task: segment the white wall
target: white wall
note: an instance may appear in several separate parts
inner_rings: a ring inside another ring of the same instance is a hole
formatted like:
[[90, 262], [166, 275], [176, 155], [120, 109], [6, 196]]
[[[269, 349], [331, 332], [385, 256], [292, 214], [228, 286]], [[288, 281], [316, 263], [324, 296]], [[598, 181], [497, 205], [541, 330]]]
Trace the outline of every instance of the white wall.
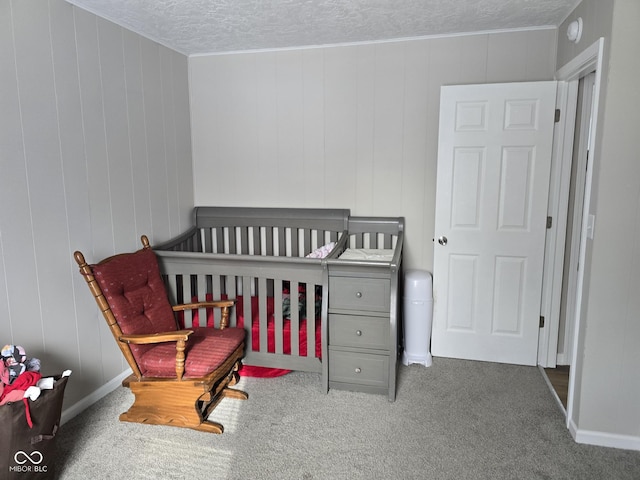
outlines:
[[[579, 4], [558, 29], [557, 60], [557, 68], [561, 67], [583, 52], [585, 48], [591, 45], [601, 37], [610, 38], [611, 32], [613, 9], [614, 1], [604, 1], [582, 0]], [[580, 17], [583, 21], [583, 28], [581, 40], [577, 43], [568, 40], [566, 34], [569, 23]]]
[[422, 39], [409, 41], [224, 55], [189, 57], [195, 196], [196, 205], [285, 206], [350, 208], [354, 215], [406, 216], [406, 264], [412, 267], [432, 270], [439, 99], [440, 85], [552, 79], [555, 68], [556, 30], [552, 29]]
[[[637, 107], [640, 103], [640, 93], [636, 85], [640, 70], [637, 51], [640, 39], [636, 24], [640, 16], [640, 3], [636, 0], [617, 0], [613, 3], [596, 0], [584, 0], [567, 20], [571, 21], [579, 16], [583, 17], [587, 39], [578, 46], [567, 46], [565, 37], [559, 36], [559, 51], [567, 62], [600, 36], [604, 36], [607, 47], [603, 70], [604, 88], [601, 98], [596, 137], [593, 189], [589, 210], [596, 217], [594, 240], [588, 244], [586, 271], [587, 278], [580, 329], [581, 333], [576, 371], [576, 393], [578, 397], [573, 420], [579, 441], [640, 450], [640, 375], [637, 370], [640, 363], [640, 240], [640, 163], [638, 159], [637, 136], [640, 129], [640, 112]], [[559, 32], [566, 32], [566, 21]]]
[[91, 262], [113, 253], [138, 248], [142, 232], [157, 241], [165, 240], [188, 227], [193, 203], [187, 69], [187, 58], [72, 6], [62, 0], [3, 0], [0, 4], [0, 342], [22, 344], [30, 356], [41, 358], [44, 374], [60, 373], [64, 368], [74, 370], [65, 398], [69, 406], [123, 372], [126, 366], [72, 258], [73, 250], [82, 250]]

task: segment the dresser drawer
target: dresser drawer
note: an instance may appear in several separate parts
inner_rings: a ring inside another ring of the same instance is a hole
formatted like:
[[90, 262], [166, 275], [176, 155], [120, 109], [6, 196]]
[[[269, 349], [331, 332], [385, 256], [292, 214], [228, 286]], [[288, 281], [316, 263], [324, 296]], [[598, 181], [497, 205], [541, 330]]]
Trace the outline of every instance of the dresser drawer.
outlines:
[[390, 281], [383, 279], [375, 279], [351, 277], [329, 277], [329, 308], [364, 311], [383, 312], [389, 312], [390, 304]]
[[390, 336], [389, 317], [380, 317], [353, 315], [329, 314], [329, 344], [332, 345], [373, 349], [382, 350], [388, 350], [388, 344]]
[[364, 385], [386, 388], [388, 387], [389, 363], [389, 355], [364, 354], [330, 349], [329, 358], [329, 381], [336, 382]]

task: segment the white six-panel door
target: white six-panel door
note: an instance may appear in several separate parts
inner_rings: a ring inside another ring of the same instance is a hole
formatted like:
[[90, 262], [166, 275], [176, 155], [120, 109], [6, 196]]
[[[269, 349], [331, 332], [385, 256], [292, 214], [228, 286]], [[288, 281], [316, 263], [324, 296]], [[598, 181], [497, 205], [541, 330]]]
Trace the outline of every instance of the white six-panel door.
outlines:
[[556, 92], [556, 82], [528, 82], [524, 83], [450, 86], [441, 87], [441, 98], [433, 272], [434, 306], [432, 353], [436, 356], [529, 365], [536, 365], [548, 194]]

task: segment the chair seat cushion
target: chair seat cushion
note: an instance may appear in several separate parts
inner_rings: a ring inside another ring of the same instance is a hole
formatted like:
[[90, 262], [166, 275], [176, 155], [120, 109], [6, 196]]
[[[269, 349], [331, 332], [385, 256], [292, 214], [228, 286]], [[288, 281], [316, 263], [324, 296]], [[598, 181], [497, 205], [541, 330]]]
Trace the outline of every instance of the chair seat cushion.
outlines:
[[[185, 351], [186, 356], [184, 378], [197, 378], [205, 376], [219, 367], [238, 347], [245, 339], [245, 330], [241, 328], [227, 328], [222, 330], [212, 328], [202, 327], [193, 329], [194, 333], [189, 338]], [[175, 366], [176, 349], [173, 341], [152, 346], [144, 353], [138, 363], [144, 377], [154, 377], [169, 378], [176, 377]]]

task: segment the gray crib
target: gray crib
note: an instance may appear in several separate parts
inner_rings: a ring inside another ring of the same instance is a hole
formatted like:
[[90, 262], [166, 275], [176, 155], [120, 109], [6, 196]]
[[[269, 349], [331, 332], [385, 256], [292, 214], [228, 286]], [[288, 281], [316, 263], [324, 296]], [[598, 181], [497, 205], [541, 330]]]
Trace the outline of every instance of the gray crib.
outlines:
[[[229, 324], [247, 329], [246, 365], [321, 373], [323, 389], [338, 388], [388, 394], [390, 401], [395, 399], [397, 359], [400, 354], [401, 327], [400, 288], [404, 226], [403, 218], [352, 217], [347, 209], [212, 207], [194, 208], [194, 226], [178, 237], [154, 247], [173, 303], [232, 297], [237, 300]], [[213, 312], [204, 309], [180, 319], [185, 328], [217, 324]]]

